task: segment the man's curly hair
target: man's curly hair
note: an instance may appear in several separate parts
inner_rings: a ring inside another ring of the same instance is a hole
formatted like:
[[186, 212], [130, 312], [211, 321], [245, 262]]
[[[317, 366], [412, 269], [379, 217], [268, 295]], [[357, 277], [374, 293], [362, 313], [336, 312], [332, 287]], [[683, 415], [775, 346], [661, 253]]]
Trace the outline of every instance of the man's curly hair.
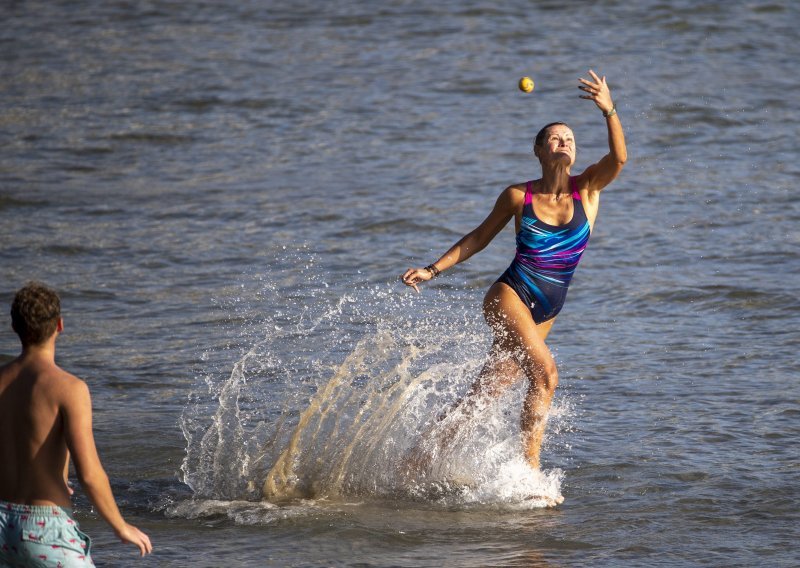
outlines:
[[60, 305], [60, 299], [57, 293], [42, 283], [33, 281], [27, 284], [17, 292], [12, 303], [11, 310], [12, 324], [14, 331], [18, 334], [23, 346], [42, 344], [56, 331], [61, 314]]

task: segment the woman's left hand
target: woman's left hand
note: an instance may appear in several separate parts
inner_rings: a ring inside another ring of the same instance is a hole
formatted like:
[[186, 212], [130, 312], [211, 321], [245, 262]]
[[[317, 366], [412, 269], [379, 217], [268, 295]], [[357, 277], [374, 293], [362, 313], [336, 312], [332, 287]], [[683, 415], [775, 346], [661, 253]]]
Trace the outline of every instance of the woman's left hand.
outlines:
[[588, 94], [586, 95], [580, 95], [580, 98], [593, 100], [599, 109], [605, 114], [609, 113], [615, 107], [609, 89], [607, 85], [605, 76], [601, 78], [592, 70], [588, 70], [593, 80], [589, 80], [582, 78], [578, 79], [582, 84], [577, 87]]

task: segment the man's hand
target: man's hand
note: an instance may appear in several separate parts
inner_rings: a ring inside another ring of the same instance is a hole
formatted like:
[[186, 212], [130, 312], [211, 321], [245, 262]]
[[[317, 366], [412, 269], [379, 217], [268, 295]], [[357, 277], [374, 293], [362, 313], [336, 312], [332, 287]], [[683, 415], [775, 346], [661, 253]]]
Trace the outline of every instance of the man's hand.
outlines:
[[152, 552], [152, 546], [149, 537], [144, 533], [134, 526], [127, 523], [125, 523], [122, 529], [118, 531], [115, 531], [117, 536], [121, 541], [133, 544], [139, 548], [141, 557]]

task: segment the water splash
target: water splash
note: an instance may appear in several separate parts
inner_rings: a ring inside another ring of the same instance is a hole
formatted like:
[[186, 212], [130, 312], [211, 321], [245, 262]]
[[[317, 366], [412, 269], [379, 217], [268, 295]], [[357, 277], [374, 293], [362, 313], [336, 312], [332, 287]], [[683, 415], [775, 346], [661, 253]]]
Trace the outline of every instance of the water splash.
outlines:
[[[227, 376], [206, 372], [203, 391], [195, 394], [181, 420], [187, 440], [187, 454], [183, 464], [184, 479], [198, 498], [233, 502], [266, 499], [277, 503], [300, 499], [406, 499], [460, 506], [541, 507], [559, 496], [562, 471], [534, 472], [523, 459], [519, 422], [523, 382], [477, 408], [474, 416], [448, 432], [445, 444], [440, 439], [453, 419], [437, 420], [468, 388], [484, 364], [489, 338], [473, 298], [453, 302], [459, 292], [428, 290], [421, 296], [405, 294], [394, 283], [367, 286], [338, 296], [312, 280], [301, 283], [288, 292], [266, 284], [243, 311], [260, 311], [262, 315], [242, 333], [240, 353]], [[559, 401], [551, 413], [563, 427], [570, 406]], [[423, 448], [425, 465], [410, 467], [409, 456]]]

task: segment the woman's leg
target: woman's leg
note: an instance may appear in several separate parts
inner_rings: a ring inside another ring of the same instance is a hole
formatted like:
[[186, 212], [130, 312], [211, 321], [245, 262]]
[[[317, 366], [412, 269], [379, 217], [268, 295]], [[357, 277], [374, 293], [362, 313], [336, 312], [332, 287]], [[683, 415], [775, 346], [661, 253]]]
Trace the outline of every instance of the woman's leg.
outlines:
[[[505, 388], [515, 383], [524, 376], [528, 378], [529, 384], [522, 412], [521, 423], [524, 439], [526, 457], [535, 469], [539, 469], [539, 452], [544, 431], [547, 412], [557, 383], [557, 374], [554, 360], [544, 342], [555, 318], [538, 325], [534, 323], [529, 310], [510, 287], [502, 283], [495, 283], [486, 294], [484, 301], [484, 315], [494, 334], [494, 340], [487, 362], [465, 396], [456, 401], [437, 419], [441, 422], [449, 417], [452, 421], [448, 425], [436, 430], [434, 438], [438, 447], [443, 447], [450, 441], [461, 426], [468, 421], [481, 398], [499, 396]], [[422, 443], [413, 448], [404, 462], [404, 466], [410, 471], [417, 472], [427, 465], [428, 457]], [[421, 438], [428, 438], [430, 431]]]
[[508, 387], [514, 384], [523, 377], [522, 372], [514, 357], [495, 341], [490, 350], [487, 360], [478, 376], [474, 381], [466, 394], [454, 403], [439, 417], [440, 422], [454, 410], [461, 408], [465, 418], [469, 416], [479, 400], [485, 397], [497, 397]]
[[488, 291], [484, 300], [484, 315], [494, 334], [494, 344], [498, 351], [498, 357], [513, 357], [528, 380], [528, 388], [522, 410], [521, 421], [526, 457], [533, 468], [538, 469], [540, 465], [540, 450], [546, 423], [547, 414], [558, 382], [558, 375], [554, 359], [544, 341], [553, 323], [553, 319], [538, 325], [533, 320], [530, 311], [510, 287], [502, 283], [495, 283]]

